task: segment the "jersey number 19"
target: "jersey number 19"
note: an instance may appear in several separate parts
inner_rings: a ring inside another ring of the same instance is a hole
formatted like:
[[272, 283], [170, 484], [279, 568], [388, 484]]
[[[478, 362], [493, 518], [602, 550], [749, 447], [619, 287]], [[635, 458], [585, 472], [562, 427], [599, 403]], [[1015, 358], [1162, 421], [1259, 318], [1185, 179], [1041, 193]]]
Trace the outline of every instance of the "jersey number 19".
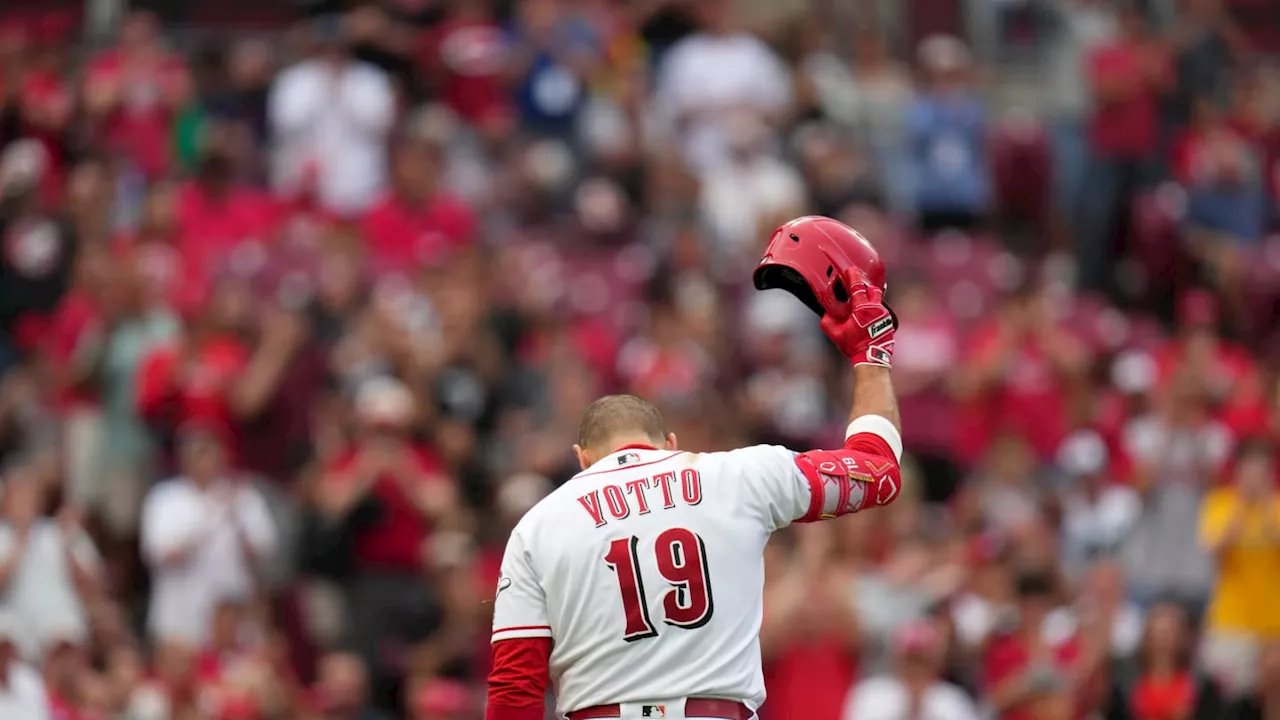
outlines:
[[[709, 571], [707, 566], [705, 544], [700, 536], [686, 528], [672, 528], [659, 533], [655, 545], [657, 567], [660, 575], [671, 587], [663, 596], [664, 623], [687, 630], [699, 628], [710, 622], [714, 609]], [[631, 536], [612, 540], [604, 560], [617, 576], [625, 617], [624, 641], [631, 642], [657, 636], [658, 631], [650, 616], [637, 554], [639, 537]]]

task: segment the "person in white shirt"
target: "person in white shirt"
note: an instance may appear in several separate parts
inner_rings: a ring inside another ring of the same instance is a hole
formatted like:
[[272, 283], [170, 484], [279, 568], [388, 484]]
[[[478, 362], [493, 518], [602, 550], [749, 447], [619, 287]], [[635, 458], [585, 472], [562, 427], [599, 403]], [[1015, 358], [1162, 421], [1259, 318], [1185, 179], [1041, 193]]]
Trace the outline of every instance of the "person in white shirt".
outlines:
[[872, 677], [857, 683], [849, 694], [843, 715], [844, 720], [900, 720], [904, 718], [925, 718], [929, 720], [979, 720], [978, 710], [972, 699], [958, 686], [940, 679], [939, 674], [942, 659], [943, 643], [938, 629], [926, 620], [919, 620], [902, 627], [894, 638], [895, 668], [891, 673]]
[[747, 115], [730, 120], [725, 127], [730, 160], [706, 173], [702, 184], [700, 202], [702, 215], [723, 255], [744, 260], [747, 266], [754, 262], [759, 238], [782, 221], [805, 208], [807, 197], [804, 181], [796, 169], [769, 151], [767, 140], [771, 131], [759, 117]]
[[40, 657], [44, 644], [55, 635], [64, 640], [84, 640], [89, 629], [83, 600], [99, 592], [101, 579], [101, 560], [91, 540], [81, 527], [75, 511], [65, 508], [56, 520], [40, 516], [45, 497], [42, 486], [25, 467], [19, 466], [6, 471], [4, 479], [4, 523], [0, 525], [0, 605], [16, 619], [14, 639], [24, 658], [36, 662]]
[[268, 116], [274, 151], [273, 186], [284, 193], [312, 190], [323, 208], [347, 217], [366, 211], [387, 184], [387, 144], [396, 114], [396, 98], [393, 83], [381, 69], [350, 57], [339, 19], [326, 17], [316, 20], [315, 33], [316, 55], [285, 70], [275, 81], [268, 98]]
[[16, 643], [21, 620], [11, 613], [0, 611], [0, 720], [49, 720], [53, 717], [48, 693], [38, 670], [19, 656]]
[[681, 40], [670, 49], [660, 68], [654, 98], [650, 105], [657, 114], [658, 130], [676, 138], [689, 165], [700, 174], [728, 162], [731, 158], [730, 125], [741, 114], [772, 123], [783, 120], [792, 107], [793, 93], [790, 74], [778, 57], [760, 37], [735, 29], [731, 0], [701, 0], [696, 4], [701, 27], [699, 32]]
[[[487, 720], [541, 720], [548, 675], [556, 687], [557, 711], [569, 719], [639, 718], [748, 720], [765, 699], [759, 634], [763, 617], [764, 546], [773, 532], [794, 522], [815, 522], [886, 505], [901, 495], [901, 436], [889, 370], [895, 321], [882, 301], [882, 268], [873, 286], [861, 272], [843, 268], [839, 277], [850, 298], [839, 317], [825, 316], [820, 327], [853, 363], [854, 398], [843, 447], [798, 453], [784, 447], [763, 445], [716, 453], [682, 453], [655, 406], [640, 398], [623, 394], [598, 399], [584, 413], [575, 450], [582, 471], [531, 509], [510, 534], [494, 602], [492, 671], [489, 680]], [[778, 231], [807, 234], [831, 220], [803, 217]]]
[[229, 599], [248, 600], [258, 589], [259, 570], [277, 546], [277, 529], [262, 495], [252, 486], [228, 473], [224, 438], [212, 427], [188, 425], [181, 429], [178, 442], [182, 475], [156, 485], [144, 499], [141, 528], [142, 555], [154, 578], [147, 626], [152, 639], [198, 645], [206, 641], [215, 607]]

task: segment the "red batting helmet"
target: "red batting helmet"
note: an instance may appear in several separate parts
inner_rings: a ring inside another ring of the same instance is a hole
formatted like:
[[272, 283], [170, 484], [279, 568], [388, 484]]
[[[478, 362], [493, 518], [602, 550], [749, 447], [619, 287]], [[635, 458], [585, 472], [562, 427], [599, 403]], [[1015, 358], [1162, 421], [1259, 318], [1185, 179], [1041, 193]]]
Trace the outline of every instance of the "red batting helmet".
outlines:
[[820, 315], [834, 311], [850, 299], [844, 278], [846, 270], [855, 270], [868, 284], [885, 289], [885, 270], [877, 251], [860, 233], [840, 222], [824, 216], [804, 216], [784, 224], [775, 231], [753, 276], [756, 289], [782, 288], [789, 291]]

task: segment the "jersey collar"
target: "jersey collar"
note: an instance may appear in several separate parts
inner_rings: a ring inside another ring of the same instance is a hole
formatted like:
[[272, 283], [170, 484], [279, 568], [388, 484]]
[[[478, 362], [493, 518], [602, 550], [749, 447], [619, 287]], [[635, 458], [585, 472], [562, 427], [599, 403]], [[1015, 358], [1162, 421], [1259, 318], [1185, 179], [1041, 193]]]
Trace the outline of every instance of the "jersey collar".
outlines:
[[586, 469], [580, 474], [595, 473], [605, 470], [612, 470], [639, 463], [642, 459], [638, 452], [661, 452], [657, 447], [648, 444], [637, 443], [621, 446]]
[[609, 455], [615, 455], [620, 452], [627, 450], [650, 450], [655, 451], [659, 448], [648, 444], [637, 443], [621, 446], [614, 451]]

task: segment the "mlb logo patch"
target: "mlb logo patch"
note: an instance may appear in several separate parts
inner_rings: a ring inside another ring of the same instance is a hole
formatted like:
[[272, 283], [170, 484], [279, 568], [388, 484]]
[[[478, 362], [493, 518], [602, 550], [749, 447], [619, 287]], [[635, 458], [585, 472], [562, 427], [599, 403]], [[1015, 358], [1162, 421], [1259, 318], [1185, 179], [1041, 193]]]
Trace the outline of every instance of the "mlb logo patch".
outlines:
[[641, 459], [636, 453], [625, 453], [617, 458], [618, 466], [622, 466], [632, 462], [637, 462]]
[[664, 705], [646, 705], [642, 707], [642, 718], [653, 718], [662, 719], [667, 717]]

